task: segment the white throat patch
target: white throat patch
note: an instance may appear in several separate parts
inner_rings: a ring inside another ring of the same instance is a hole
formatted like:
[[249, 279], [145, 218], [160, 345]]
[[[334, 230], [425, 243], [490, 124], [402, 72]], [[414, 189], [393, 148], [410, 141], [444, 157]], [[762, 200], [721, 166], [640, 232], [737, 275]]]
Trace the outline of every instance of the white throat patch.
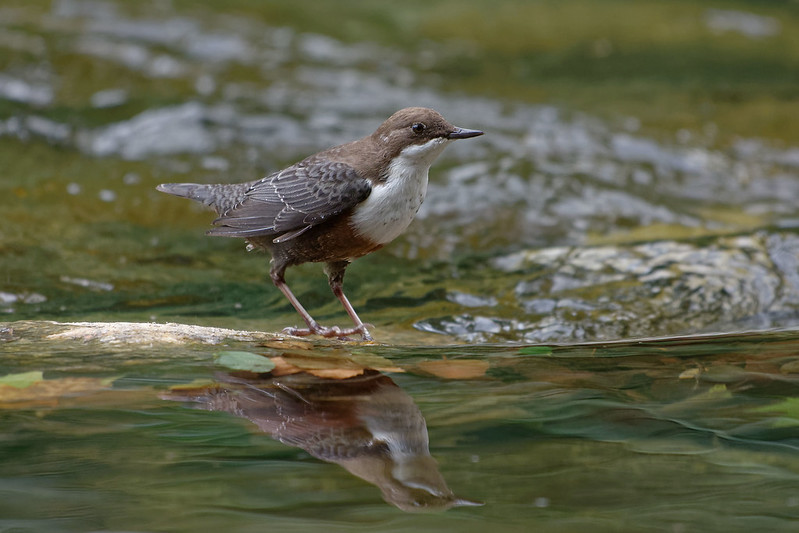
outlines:
[[372, 191], [368, 198], [356, 207], [353, 213], [351, 224], [358, 234], [378, 244], [386, 244], [401, 234], [408, 226], [419, 209], [425, 197], [428, 183], [428, 172], [431, 165], [451, 140], [443, 138], [435, 138], [422, 145], [413, 145], [406, 148], [391, 162], [384, 182], [373, 186]]

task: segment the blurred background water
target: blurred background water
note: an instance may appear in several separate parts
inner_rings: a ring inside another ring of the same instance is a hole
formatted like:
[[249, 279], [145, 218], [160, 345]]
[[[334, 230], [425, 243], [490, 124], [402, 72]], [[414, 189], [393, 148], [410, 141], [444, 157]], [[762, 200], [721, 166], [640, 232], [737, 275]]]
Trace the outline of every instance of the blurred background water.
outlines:
[[[294, 311], [268, 281], [265, 255], [244, 252], [244, 242], [204, 237], [213, 214], [153, 190], [161, 181], [234, 182], [256, 179], [318, 150], [366, 135], [395, 110], [412, 105], [432, 106], [458, 126], [483, 129], [486, 136], [449, 148], [432, 169], [428, 198], [408, 232], [382, 251], [360, 260], [348, 270], [347, 293], [382, 345], [363, 348], [408, 370], [395, 379], [427, 419], [431, 450], [454, 494], [487, 503], [421, 519], [382, 503], [380, 491], [338, 467], [276, 442], [230, 414], [198, 412], [158, 398], [166, 387], [196, 378], [216, 379], [212, 348], [118, 350], [95, 346], [55, 348], [0, 331], [0, 375], [42, 370], [43, 380], [92, 379], [110, 389], [84, 405], [12, 402], [0, 415], [7, 430], [0, 462], [0, 528], [36, 531], [136, 530], [182, 531], [230, 521], [244, 532], [280, 517], [281, 528], [482, 528], [498, 521], [510, 529], [629, 531], [789, 530], [799, 516], [796, 391], [799, 304], [799, 11], [795, 2], [711, 1], [408, 1], [398, 5], [343, 2], [5, 0], [0, 7], [0, 306], [6, 321], [167, 321], [269, 332], [298, 323]], [[325, 324], [346, 321], [317, 264], [290, 270], [288, 282], [315, 317]], [[417, 363], [464, 359], [488, 364], [476, 382], [425, 371]]]

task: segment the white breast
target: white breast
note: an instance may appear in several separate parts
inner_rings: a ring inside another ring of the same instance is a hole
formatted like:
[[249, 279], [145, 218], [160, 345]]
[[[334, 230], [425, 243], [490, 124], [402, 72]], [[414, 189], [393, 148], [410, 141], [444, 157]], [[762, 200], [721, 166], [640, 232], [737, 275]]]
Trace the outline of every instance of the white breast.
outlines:
[[378, 244], [386, 244], [401, 234], [408, 226], [419, 209], [425, 197], [428, 183], [428, 173], [430, 166], [450, 141], [443, 138], [436, 138], [422, 145], [413, 145], [403, 150], [390, 164], [385, 181], [373, 186], [370, 196], [355, 208], [351, 223], [358, 234]]

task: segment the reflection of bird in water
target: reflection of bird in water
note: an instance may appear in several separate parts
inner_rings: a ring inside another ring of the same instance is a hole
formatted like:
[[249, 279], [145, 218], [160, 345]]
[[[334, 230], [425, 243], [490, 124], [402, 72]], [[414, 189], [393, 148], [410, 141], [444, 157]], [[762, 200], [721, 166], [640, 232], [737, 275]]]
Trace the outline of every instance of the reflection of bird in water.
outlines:
[[199, 402], [208, 410], [229, 412], [252, 421], [262, 430], [283, 443], [303, 449], [316, 458], [339, 464], [353, 474], [379, 487], [386, 501], [406, 511], [443, 510], [456, 506], [482, 504], [459, 498], [449, 489], [429, 451], [428, 435], [424, 418], [412, 399], [388, 377], [376, 371], [367, 370], [363, 375], [343, 380], [325, 379], [306, 374], [248, 379], [227, 374], [222, 376], [222, 382], [207, 387], [169, 392], [167, 399]]

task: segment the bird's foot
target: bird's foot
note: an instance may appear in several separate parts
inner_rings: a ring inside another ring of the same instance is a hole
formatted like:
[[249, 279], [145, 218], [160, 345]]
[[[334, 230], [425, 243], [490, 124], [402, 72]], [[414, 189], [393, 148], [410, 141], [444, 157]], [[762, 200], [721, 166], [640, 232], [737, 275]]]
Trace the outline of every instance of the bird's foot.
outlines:
[[309, 328], [303, 328], [287, 327], [283, 329], [284, 333], [296, 336], [301, 336], [318, 335], [327, 338], [337, 338], [343, 340], [350, 340], [348, 336], [357, 334], [361, 335], [362, 340], [367, 341], [372, 341], [373, 339], [369, 333], [367, 327], [374, 327], [370, 324], [363, 324], [351, 328], [343, 329], [337, 326], [328, 327], [322, 326], [316, 323], [312, 323]]

